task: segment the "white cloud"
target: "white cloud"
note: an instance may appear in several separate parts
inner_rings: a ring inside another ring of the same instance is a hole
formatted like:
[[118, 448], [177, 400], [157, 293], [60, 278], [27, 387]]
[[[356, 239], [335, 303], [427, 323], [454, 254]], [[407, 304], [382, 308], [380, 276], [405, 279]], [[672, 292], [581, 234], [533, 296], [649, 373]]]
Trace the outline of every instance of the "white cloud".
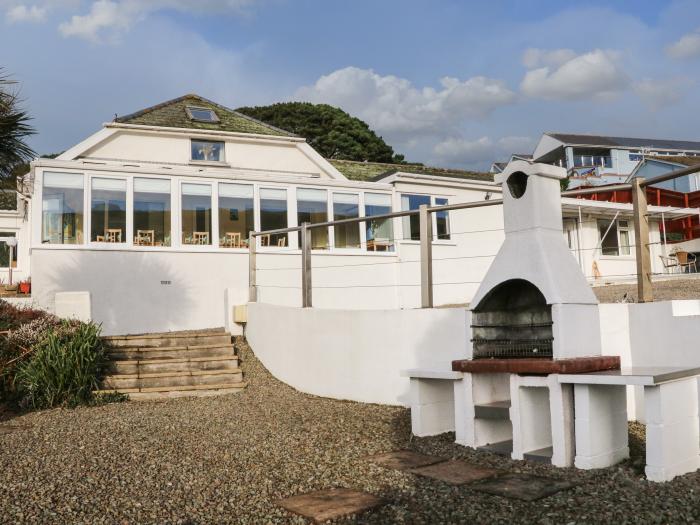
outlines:
[[531, 153], [535, 143], [530, 137], [514, 136], [507, 136], [495, 141], [487, 136], [474, 140], [469, 140], [455, 137], [449, 138], [435, 145], [433, 152], [438, 162], [453, 165], [477, 165], [484, 166], [484, 163], [490, 163], [501, 160], [506, 160], [514, 153]]
[[7, 22], [14, 23], [29, 22], [36, 23], [44, 21], [46, 17], [46, 8], [36, 5], [28, 6], [21, 4], [9, 8], [6, 13]]
[[576, 57], [576, 53], [570, 49], [545, 50], [536, 48], [527, 48], [523, 54], [522, 61], [523, 65], [529, 69], [532, 69], [544, 66], [554, 67], [558, 67], [571, 60]]
[[[531, 97], [553, 100], [577, 100], [597, 98], [609, 98], [628, 87], [629, 79], [620, 66], [618, 52], [597, 49], [593, 51], [579, 55], [575, 55], [565, 60], [559, 66], [544, 66], [527, 72], [521, 84], [521, 89], [523, 93]], [[553, 57], [548, 57], [551, 62]]]
[[238, 14], [242, 12], [244, 8], [253, 3], [254, 0], [153, 0], [146, 1], [135, 0], [99, 0], [92, 2], [90, 10], [86, 15], [73, 15], [69, 21], [63, 23], [58, 27], [62, 35], [68, 37], [77, 37], [97, 42], [101, 40], [104, 32], [109, 31], [114, 36], [128, 30], [135, 24], [143, 20], [151, 14], [160, 10], [169, 9], [196, 14], [233, 12]]
[[382, 76], [369, 69], [346, 67], [319, 78], [314, 85], [299, 89], [294, 98], [307, 101], [335, 105], [364, 120], [378, 132], [399, 135], [429, 133], [444, 133], [466, 119], [484, 117], [499, 107], [512, 103], [516, 96], [502, 81], [479, 76], [462, 81], [451, 77], [441, 78], [439, 90], [429, 87], [418, 89], [409, 80], [390, 75]]
[[662, 108], [678, 103], [683, 97], [683, 92], [689, 83], [688, 79], [655, 79], [645, 78], [633, 85], [634, 91], [647, 106], [651, 111], [656, 111]]
[[684, 35], [677, 41], [667, 47], [666, 51], [669, 56], [676, 59], [687, 59], [700, 57], [700, 27], [693, 32]]

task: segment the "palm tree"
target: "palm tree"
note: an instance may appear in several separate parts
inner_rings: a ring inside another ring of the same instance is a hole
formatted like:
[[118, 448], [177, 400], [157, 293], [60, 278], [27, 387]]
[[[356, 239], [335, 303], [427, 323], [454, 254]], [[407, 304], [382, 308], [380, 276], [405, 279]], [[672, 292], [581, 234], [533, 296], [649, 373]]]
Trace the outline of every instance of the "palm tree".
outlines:
[[29, 123], [31, 117], [20, 106], [21, 101], [17, 91], [13, 87], [16, 82], [8, 78], [0, 67], [0, 186], [14, 190], [17, 190], [17, 182], [18, 168], [35, 157], [35, 151], [24, 141], [30, 136], [36, 133]]

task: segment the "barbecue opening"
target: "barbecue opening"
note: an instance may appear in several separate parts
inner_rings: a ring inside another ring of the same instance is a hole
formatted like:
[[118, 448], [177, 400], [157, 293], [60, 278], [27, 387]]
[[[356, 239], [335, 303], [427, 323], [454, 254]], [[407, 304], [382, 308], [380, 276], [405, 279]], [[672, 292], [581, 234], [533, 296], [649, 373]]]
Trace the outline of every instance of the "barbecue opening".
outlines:
[[553, 326], [551, 306], [547, 304], [544, 296], [538, 288], [528, 281], [521, 279], [512, 279], [499, 284], [490, 291], [473, 311], [472, 321], [473, 347], [473, 355], [474, 359], [487, 358], [553, 358]]

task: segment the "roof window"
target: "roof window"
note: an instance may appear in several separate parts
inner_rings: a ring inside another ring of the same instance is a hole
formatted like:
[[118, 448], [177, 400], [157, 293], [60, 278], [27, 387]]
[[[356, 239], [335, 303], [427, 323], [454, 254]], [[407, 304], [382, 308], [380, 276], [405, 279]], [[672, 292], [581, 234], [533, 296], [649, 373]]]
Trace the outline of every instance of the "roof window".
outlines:
[[213, 109], [207, 108], [191, 106], [186, 106], [186, 112], [189, 118], [194, 121], [204, 122], [215, 123], [220, 121]]

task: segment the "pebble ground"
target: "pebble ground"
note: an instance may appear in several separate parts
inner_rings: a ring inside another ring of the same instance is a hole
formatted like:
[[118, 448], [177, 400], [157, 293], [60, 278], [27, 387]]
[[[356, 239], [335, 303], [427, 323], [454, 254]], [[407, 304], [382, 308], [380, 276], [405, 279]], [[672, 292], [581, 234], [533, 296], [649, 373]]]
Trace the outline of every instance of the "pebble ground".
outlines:
[[[657, 281], [652, 284], [653, 293], [655, 301], [663, 301], [675, 299], [700, 299], [700, 278], [696, 277], [691, 279], [679, 278], [675, 278], [671, 280], [661, 281]], [[599, 286], [594, 287], [593, 290], [600, 302], [605, 303], [609, 303], [620, 302], [624, 300], [628, 302], [636, 302], [637, 294], [637, 283], [630, 284]]]
[[[409, 414], [406, 409], [330, 400], [302, 394], [273, 379], [244, 344], [239, 342], [248, 388], [242, 393], [214, 398], [179, 399], [160, 402], [127, 402], [98, 407], [42, 411], [15, 417], [1, 425], [17, 427], [10, 434], [0, 430], [0, 523], [217, 524], [306, 523], [275, 505], [277, 498], [330, 487], [352, 487], [383, 496], [388, 504], [374, 512], [342, 519], [339, 523], [405, 524], [492, 523], [700, 523], [700, 474], [689, 474], [664, 485], [647, 482], [643, 475], [643, 426], [631, 425], [632, 460], [613, 468], [597, 471], [579, 471], [514, 461], [456, 446], [450, 433], [433, 438], [411, 439]], [[572, 480], [581, 483], [575, 488], [531, 504], [479, 493], [467, 486], [458, 487], [377, 466], [363, 459], [368, 455], [407, 447], [424, 453], [464, 458], [479, 465]]]

